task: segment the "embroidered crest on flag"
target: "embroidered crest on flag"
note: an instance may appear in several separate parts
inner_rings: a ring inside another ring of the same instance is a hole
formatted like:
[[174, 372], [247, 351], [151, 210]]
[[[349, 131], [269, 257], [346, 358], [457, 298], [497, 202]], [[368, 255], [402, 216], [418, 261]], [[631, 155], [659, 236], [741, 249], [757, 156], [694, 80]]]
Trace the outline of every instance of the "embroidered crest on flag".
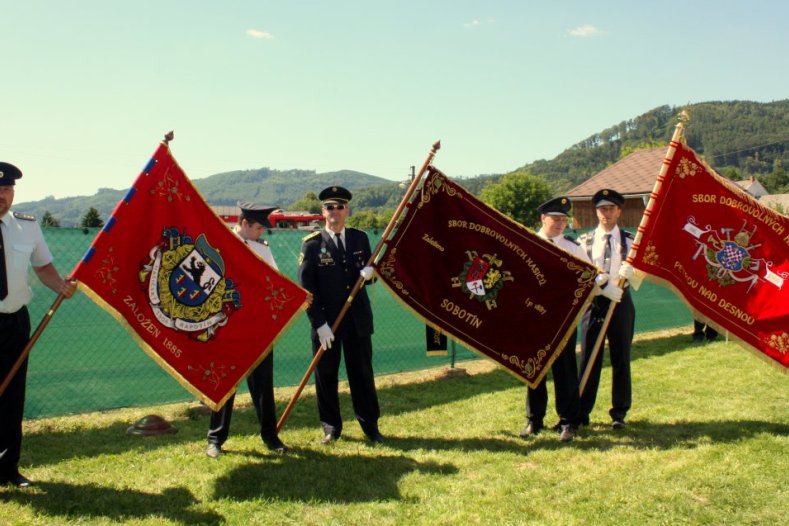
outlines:
[[466, 251], [468, 259], [464, 264], [463, 270], [458, 276], [452, 278], [452, 286], [461, 288], [464, 293], [469, 294], [469, 299], [475, 298], [480, 302], [484, 302], [489, 311], [496, 307], [496, 298], [503, 286], [505, 281], [514, 281], [510, 271], [500, 269], [504, 262], [495, 255], [486, 254], [479, 256], [476, 251]]
[[747, 293], [762, 279], [772, 284], [780, 289], [786, 276], [779, 275], [770, 271], [772, 262], [759, 257], [758, 250], [762, 243], [755, 243], [757, 228], [755, 224], [749, 231], [745, 220], [734, 236], [735, 228], [725, 227], [714, 230], [708, 224], [703, 230], [695, 225], [695, 218], [690, 217], [683, 229], [696, 238], [697, 249], [693, 257], [694, 261], [703, 257], [709, 278], [724, 287], [738, 283], [749, 283]]
[[206, 341], [212, 337], [217, 329], [227, 323], [228, 317], [240, 307], [240, 294], [234, 287], [233, 281], [225, 276], [225, 264], [219, 252], [209, 242], [205, 235], [201, 233], [195, 241], [185, 233], [179, 233], [176, 228], [165, 228], [160, 242], [149, 251], [150, 260], [141, 266], [140, 281], [146, 286], [149, 303], [154, 314], [162, 325], [180, 331], [195, 333], [197, 340]]

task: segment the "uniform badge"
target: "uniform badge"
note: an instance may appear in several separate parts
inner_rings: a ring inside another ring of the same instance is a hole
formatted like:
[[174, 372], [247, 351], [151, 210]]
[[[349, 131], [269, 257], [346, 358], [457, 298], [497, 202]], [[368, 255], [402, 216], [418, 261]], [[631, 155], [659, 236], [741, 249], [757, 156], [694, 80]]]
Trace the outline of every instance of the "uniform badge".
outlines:
[[140, 280], [147, 288], [149, 303], [158, 321], [163, 325], [179, 331], [194, 333], [197, 340], [206, 341], [213, 337], [218, 328], [226, 324], [230, 315], [241, 306], [239, 293], [234, 287], [233, 281], [225, 275], [225, 264], [220, 254], [209, 242], [204, 234], [200, 234], [194, 242], [190, 236], [178, 232], [175, 228], [165, 229], [160, 243], [149, 250], [150, 260], [141, 267]]

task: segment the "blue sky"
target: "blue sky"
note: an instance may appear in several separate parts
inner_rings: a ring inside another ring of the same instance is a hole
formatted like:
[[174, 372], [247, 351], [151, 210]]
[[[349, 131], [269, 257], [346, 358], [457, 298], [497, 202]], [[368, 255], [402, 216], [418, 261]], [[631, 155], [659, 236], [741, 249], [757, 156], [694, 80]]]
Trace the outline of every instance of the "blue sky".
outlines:
[[342, 1], [215, 1], [0, 0], [0, 109], [0, 160], [16, 163], [26, 175], [17, 186], [16, 202], [95, 193], [98, 188], [128, 188], [167, 130], [175, 129], [174, 156], [193, 180], [224, 171], [255, 168], [333, 170], [352, 169], [391, 179], [405, 179], [411, 165], [420, 166], [434, 141], [443, 141], [434, 163], [452, 177], [507, 172], [538, 159], [549, 159], [595, 132], [659, 106], [718, 100], [774, 101], [789, 97], [789, 70], [787, 66], [789, 3], [774, 1], [558, 1], [554, 2], [442, 0]]

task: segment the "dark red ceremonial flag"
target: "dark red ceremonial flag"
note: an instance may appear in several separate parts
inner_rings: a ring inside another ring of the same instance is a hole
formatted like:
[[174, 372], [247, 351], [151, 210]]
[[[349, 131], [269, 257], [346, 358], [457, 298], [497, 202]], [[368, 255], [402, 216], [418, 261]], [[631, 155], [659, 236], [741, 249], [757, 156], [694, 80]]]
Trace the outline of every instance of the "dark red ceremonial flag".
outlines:
[[83, 291], [127, 328], [140, 346], [175, 379], [212, 409], [217, 410], [235, 390], [238, 384], [265, 355], [276, 339], [305, 302], [306, 292], [265, 263], [212, 211], [172, 157], [167, 145], [162, 143], [96, 238], [73, 273]]
[[539, 383], [573, 331], [589, 300], [597, 271], [594, 266], [578, 259], [486, 205], [433, 167], [423, 185], [402, 217], [398, 230], [387, 246], [377, 264], [378, 273], [397, 298], [429, 324], [499, 364], [533, 388]]
[[632, 263], [635, 268], [648, 274], [650, 278], [671, 288], [680, 294], [698, 316], [729, 332], [751, 349], [786, 370], [789, 364], [789, 219], [761, 204], [740, 188], [717, 174], [687, 146], [673, 141], [664, 164], [665, 176], [661, 171], [633, 248], [636, 252]]

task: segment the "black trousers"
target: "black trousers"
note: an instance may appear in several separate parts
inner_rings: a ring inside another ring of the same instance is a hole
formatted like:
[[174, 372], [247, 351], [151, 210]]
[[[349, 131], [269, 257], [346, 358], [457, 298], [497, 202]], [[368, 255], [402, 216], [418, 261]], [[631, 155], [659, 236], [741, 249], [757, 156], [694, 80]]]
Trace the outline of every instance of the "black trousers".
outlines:
[[[343, 427], [338, 394], [338, 375], [341, 356], [344, 356], [346, 371], [351, 393], [351, 397], [355, 415], [365, 433], [369, 435], [378, 433], [378, 422], [380, 411], [372, 365], [372, 344], [370, 335], [359, 336], [351, 326], [338, 331], [330, 349], [326, 350], [314, 371], [319, 417], [325, 433], [339, 438]], [[320, 345], [316, 332], [313, 329], [312, 333], [313, 355]]]
[[[571, 424], [576, 426], [579, 422], [578, 418], [579, 408], [578, 376], [575, 353], [575, 349], [577, 340], [576, 331], [574, 331], [564, 348], [551, 366], [551, 371], [554, 382], [554, 392], [556, 403], [556, 410], [560, 420], [560, 425]], [[528, 421], [540, 427], [543, 427], [543, 420], [546, 414], [548, 398], [547, 389], [547, 376], [534, 388], [527, 388], [526, 403], [526, 411]]]
[[[614, 309], [605, 337], [608, 342], [612, 372], [612, 406], [608, 413], [613, 420], [623, 420], [631, 406], [632, 400], [630, 358], [632, 340], [634, 335], [635, 311], [629, 288], [625, 288], [621, 301]], [[581, 365], [579, 371], [579, 382], [589, 361], [590, 355], [599, 334], [610, 303], [607, 298], [598, 295], [582, 319]], [[603, 362], [603, 351], [602, 346], [593, 365], [585, 390], [580, 396], [580, 420], [587, 422], [595, 404]]]
[[[260, 436], [265, 441], [277, 436], [275, 399], [273, 390], [274, 384], [273, 379], [274, 351], [272, 350], [268, 355], [250, 374], [247, 378], [247, 384], [260, 427]], [[208, 442], [220, 446], [225, 443], [229, 435], [235, 396], [235, 392], [218, 411], [211, 414], [209, 423]]]
[[[24, 410], [26, 383], [26, 376], [28, 360], [26, 358], [0, 398], [0, 478], [13, 475], [17, 472], [20, 457], [22, 440], [22, 425]], [[0, 383], [4, 380], [21, 354], [29, 340], [30, 334], [30, 320], [27, 308], [23, 308], [12, 314], [0, 314]]]
[[694, 328], [693, 337], [694, 341], [702, 341], [706, 338], [707, 340], [712, 341], [716, 339], [719, 333], [716, 330], [702, 322], [694, 319]]

